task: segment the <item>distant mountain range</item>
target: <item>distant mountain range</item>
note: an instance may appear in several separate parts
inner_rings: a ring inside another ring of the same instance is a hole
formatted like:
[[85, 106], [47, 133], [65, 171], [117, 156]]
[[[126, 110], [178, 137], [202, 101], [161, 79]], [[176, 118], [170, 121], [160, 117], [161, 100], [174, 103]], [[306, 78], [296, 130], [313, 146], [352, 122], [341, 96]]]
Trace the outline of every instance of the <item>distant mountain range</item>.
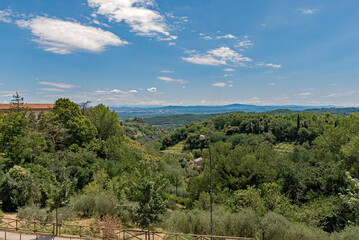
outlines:
[[332, 106], [304, 106], [292, 105], [270, 106], [244, 105], [246, 104], [230, 104], [232, 105], [216, 106], [174, 106], [152, 107], [144, 108], [146, 107], [111, 107], [111, 109], [115, 111], [122, 120], [130, 118], [138, 117], [143, 118], [157, 116], [182, 115], [180, 114], [213, 114], [235, 112], [251, 112], [255, 113], [262, 112], [267, 112], [281, 110], [290, 110], [287, 112], [295, 111], [318, 112], [328, 112], [341, 114], [344, 113], [359, 112], [359, 108], [336, 108]]

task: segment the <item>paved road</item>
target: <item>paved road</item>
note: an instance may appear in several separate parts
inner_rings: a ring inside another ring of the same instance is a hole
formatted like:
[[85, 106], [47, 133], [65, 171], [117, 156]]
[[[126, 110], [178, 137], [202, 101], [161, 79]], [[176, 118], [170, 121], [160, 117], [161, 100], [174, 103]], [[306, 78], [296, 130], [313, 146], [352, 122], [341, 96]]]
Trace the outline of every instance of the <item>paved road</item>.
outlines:
[[[6, 232], [6, 236], [5, 238], [5, 233], [4, 231], [0, 231], [0, 239], [3, 240], [43, 240], [67, 240], [71, 239], [72, 238], [56, 237], [52, 236], [37, 235], [33, 234], [35, 235], [21, 233], [21, 239], [20, 237], [20, 233], [8, 232]], [[73, 238], [72, 239], [77, 239], [79, 240], [80, 238]], [[84, 239], [85, 238], [81, 238], [82, 239]]]

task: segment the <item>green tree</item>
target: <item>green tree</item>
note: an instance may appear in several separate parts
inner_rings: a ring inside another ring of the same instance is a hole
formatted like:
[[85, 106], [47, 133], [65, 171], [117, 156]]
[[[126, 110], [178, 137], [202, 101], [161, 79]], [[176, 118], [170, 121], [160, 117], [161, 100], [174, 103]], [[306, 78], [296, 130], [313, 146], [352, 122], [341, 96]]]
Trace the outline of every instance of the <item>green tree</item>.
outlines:
[[15, 95], [13, 95], [13, 99], [11, 100], [12, 104], [12, 110], [15, 110], [13, 111], [19, 112], [23, 110], [24, 108], [24, 101], [23, 97], [21, 97], [18, 93], [17, 91]]
[[[164, 195], [164, 191], [167, 184], [167, 180], [162, 177], [156, 176], [150, 169], [146, 169], [141, 176], [137, 183], [133, 183], [133, 187], [132, 190], [133, 194], [132, 199], [138, 203], [138, 207], [134, 209], [135, 216], [135, 220], [141, 228], [147, 228], [149, 233], [151, 224], [156, 223], [160, 221], [160, 215], [164, 213], [166, 209], [167, 205], [167, 201]], [[150, 239], [150, 233], [147, 238]]]
[[65, 206], [69, 201], [69, 199], [74, 190], [74, 186], [76, 185], [76, 180], [74, 180], [64, 176], [63, 175], [61, 181], [57, 181], [56, 179], [53, 180], [51, 184], [48, 185], [47, 190], [47, 198], [48, 196], [47, 204], [50, 208], [51, 211], [55, 209], [56, 215], [56, 235], [58, 232], [58, 227], [59, 223], [58, 219], [58, 209], [61, 207]]
[[94, 139], [97, 133], [96, 127], [91, 123], [91, 121], [81, 114], [80, 110], [77, 104], [73, 103], [68, 99], [58, 99], [55, 104], [55, 107], [51, 110], [55, 115], [55, 119], [65, 125], [65, 127], [68, 131], [71, 137], [69, 138], [68, 145], [74, 144], [78, 144], [80, 147], [84, 144], [89, 142]]
[[97, 137], [104, 140], [108, 139], [111, 136], [119, 136], [123, 135], [123, 132], [118, 119], [118, 114], [117, 116], [116, 112], [110, 110], [109, 107], [104, 106], [103, 104], [100, 104], [92, 108], [87, 109], [86, 114], [87, 116], [91, 121], [97, 129], [98, 133], [97, 132]]
[[0, 197], [3, 203], [3, 209], [7, 211], [13, 211], [20, 207], [24, 206], [31, 203], [39, 201], [39, 192], [38, 185], [36, 181], [30, 172], [23, 168], [19, 166], [15, 166], [10, 169], [1, 182], [0, 187]]

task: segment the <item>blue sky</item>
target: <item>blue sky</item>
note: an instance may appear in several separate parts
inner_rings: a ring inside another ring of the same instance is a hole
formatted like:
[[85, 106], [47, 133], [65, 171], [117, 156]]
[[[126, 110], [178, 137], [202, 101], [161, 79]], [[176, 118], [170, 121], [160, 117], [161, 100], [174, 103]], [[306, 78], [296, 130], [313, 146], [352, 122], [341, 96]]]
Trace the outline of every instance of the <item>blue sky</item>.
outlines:
[[295, 1], [281, 0], [91, 0], [15, 0], [0, 0], [0, 102], [8, 102], [16, 90], [24, 97], [26, 102], [53, 103], [57, 98], [67, 97], [76, 102], [90, 101], [94, 104], [101, 103], [113, 106], [148, 105], [222, 105], [236, 103], [263, 105], [318, 105], [359, 106], [359, 13], [359, 0], [338, 1], [334, 0], [299, 0]]

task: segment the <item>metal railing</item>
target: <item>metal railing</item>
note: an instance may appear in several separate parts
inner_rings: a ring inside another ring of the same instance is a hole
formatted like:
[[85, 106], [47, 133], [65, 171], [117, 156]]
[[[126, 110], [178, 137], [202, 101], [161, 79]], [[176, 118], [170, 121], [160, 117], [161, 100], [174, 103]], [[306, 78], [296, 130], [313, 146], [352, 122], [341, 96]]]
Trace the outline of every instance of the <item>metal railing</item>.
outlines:
[[[19, 232], [31, 234], [40, 234], [58, 236], [69, 238], [95, 239], [134, 240], [210, 240], [212, 236], [208, 235], [184, 234], [178, 233], [156, 232], [152, 231], [131, 229], [115, 228], [109, 228], [94, 226], [89, 226], [66, 224], [59, 224], [57, 227], [55, 223], [44, 223], [37, 221], [35, 221], [7, 218], [0, 218], [0, 230], [11, 232]], [[253, 240], [253, 238], [225, 236], [213, 236], [212, 239], [217, 240]]]

